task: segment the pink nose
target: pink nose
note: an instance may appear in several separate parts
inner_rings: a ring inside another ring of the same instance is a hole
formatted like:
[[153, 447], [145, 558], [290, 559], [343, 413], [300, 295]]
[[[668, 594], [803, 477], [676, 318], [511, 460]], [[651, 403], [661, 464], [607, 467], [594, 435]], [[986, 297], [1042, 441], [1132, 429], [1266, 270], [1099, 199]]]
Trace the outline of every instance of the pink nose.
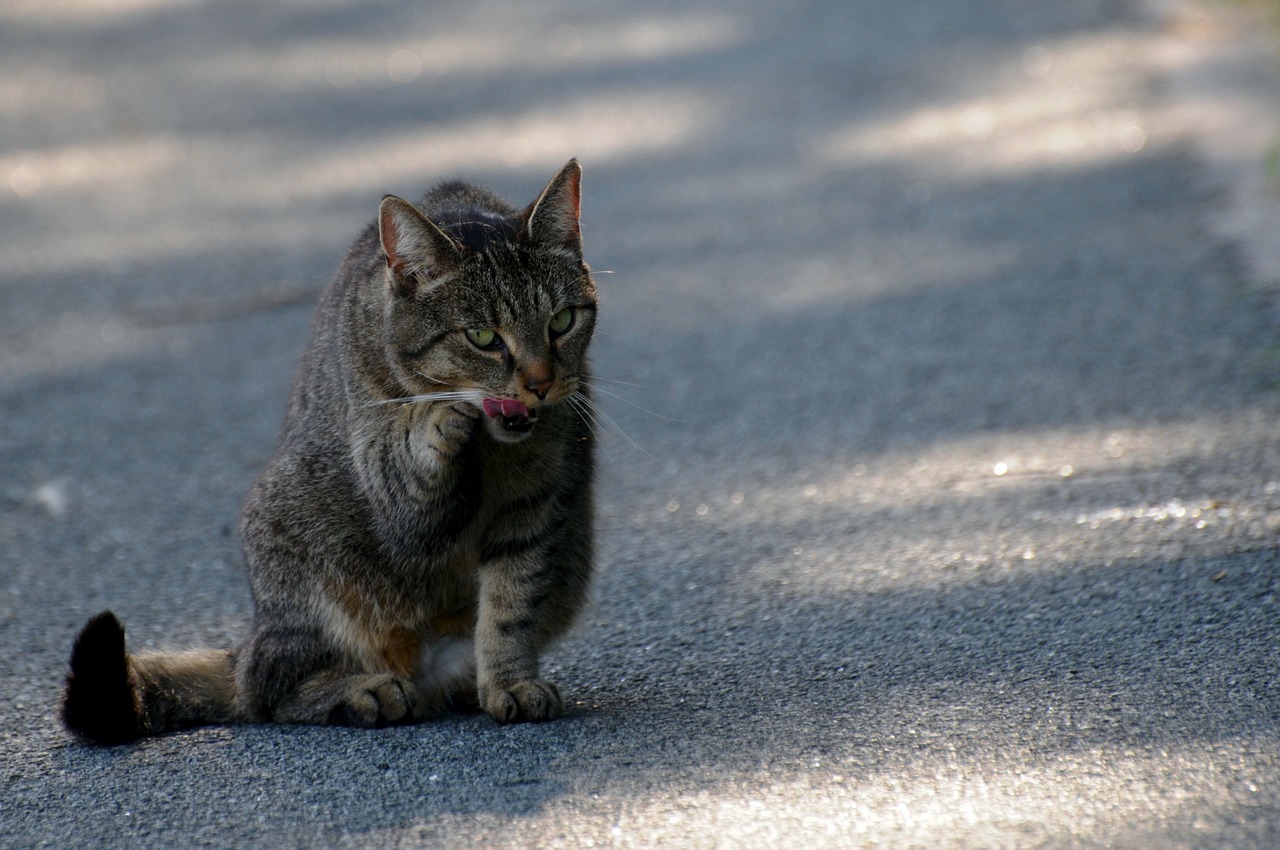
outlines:
[[528, 390], [536, 395], [540, 400], [544, 399], [555, 381], [549, 377], [540, 377], [536, 379], [526, 379], [524, 386]]

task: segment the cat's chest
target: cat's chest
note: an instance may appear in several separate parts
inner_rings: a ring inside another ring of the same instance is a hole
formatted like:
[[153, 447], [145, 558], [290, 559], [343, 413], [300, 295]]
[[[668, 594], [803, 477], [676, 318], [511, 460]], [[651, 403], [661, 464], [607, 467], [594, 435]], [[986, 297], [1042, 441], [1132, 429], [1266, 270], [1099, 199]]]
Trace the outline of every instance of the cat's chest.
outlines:
[[513, 527], [526, 527], [544, 514], [560, 489], [564, 474], [564, 455], [554, 440], [531, 439], [514, 446], [488, 446], [489, 451], [482, 451], [479, 463], [481, 503], [477, 516], [477, 530], [482, 538], [478, 543], [483, 547], [484, 539], [502, 535]]
[[556, 478], [560, 464], [559, 453], [551, 442], [531, 439], [515, 446], [490, 445], [481, 450], [478, 467], [482, 505], [481, 513], [489, 515], [500, 512], [505, 504], [537, 498], [539, 493], [544, 492], [547, 482]]

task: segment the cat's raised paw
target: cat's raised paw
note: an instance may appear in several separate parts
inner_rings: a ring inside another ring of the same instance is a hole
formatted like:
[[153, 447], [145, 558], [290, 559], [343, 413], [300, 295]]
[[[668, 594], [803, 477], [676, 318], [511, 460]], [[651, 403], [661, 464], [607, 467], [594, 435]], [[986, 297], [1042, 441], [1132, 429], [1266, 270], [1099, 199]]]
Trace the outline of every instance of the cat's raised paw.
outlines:
[[378, 674], [354, 677], [347, 695], [333, 707], [328, 720], [329, 724], [376, 728], [402, 722], [413, 719], [418, 699], [417, 690], [411, 682], [389, 675]]
[[496, 687], [488, 689], [483, 698], [484, 709], [500, 723], [549, 721], [559, 718], [563, 712], [562, 697], [554, 684], [540, 679], [515, 683], [503, 688]]

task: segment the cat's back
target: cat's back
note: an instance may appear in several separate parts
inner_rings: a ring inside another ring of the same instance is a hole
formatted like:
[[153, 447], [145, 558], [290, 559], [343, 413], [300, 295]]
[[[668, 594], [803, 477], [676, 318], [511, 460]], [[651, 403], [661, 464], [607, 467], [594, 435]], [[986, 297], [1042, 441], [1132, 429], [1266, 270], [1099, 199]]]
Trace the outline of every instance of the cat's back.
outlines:
[[461, 216], [478, 213], [506, 217], [515, 215], [517, 210], [501, 197], [489, 189], [460, 180], [452, 180], [438, 184], [424, 196], [419, 206], [428, 217], [439, 224], [447, 224]]

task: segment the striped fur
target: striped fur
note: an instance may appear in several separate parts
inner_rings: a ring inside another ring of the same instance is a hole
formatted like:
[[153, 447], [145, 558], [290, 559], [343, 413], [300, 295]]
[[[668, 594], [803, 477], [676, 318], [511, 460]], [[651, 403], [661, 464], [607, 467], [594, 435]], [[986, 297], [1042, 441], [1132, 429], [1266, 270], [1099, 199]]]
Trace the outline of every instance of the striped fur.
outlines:
[[[275, 454], [250, 491], [240, 527], [256, 613], [247, 639], [236, 649], [130, 655], [120, 623], [107, 611], [90, 621], [75, 643], [63, 706], [64, 723], [84, 739], [107, 745], [205, 723], [266, 721], [373, 726], [418, 720], [456, 708], [480, 708], [501, 722], [553, 720], [563, 709], [558, 689], [540, 677], [539, 654], [568, 627], [585, 600], [592, 563], [593, 432], [578, 412], [587, 402], [587, 350], [595, 322], [596, 289], [582, 255], [578, 226], [580, 167], [570, 160], [532, 205], [519, 211], [487, 191], [464, 183], [444, 183], [415, 207], [395, 197], [383, 199], [377, 222], [356, 241], [322, 298]], [[505, 418], [482, 413], [484, 399], [517, 399], [530, 414]], [[491, 329], [502, 344], [482, 347], [466, 332]]]

